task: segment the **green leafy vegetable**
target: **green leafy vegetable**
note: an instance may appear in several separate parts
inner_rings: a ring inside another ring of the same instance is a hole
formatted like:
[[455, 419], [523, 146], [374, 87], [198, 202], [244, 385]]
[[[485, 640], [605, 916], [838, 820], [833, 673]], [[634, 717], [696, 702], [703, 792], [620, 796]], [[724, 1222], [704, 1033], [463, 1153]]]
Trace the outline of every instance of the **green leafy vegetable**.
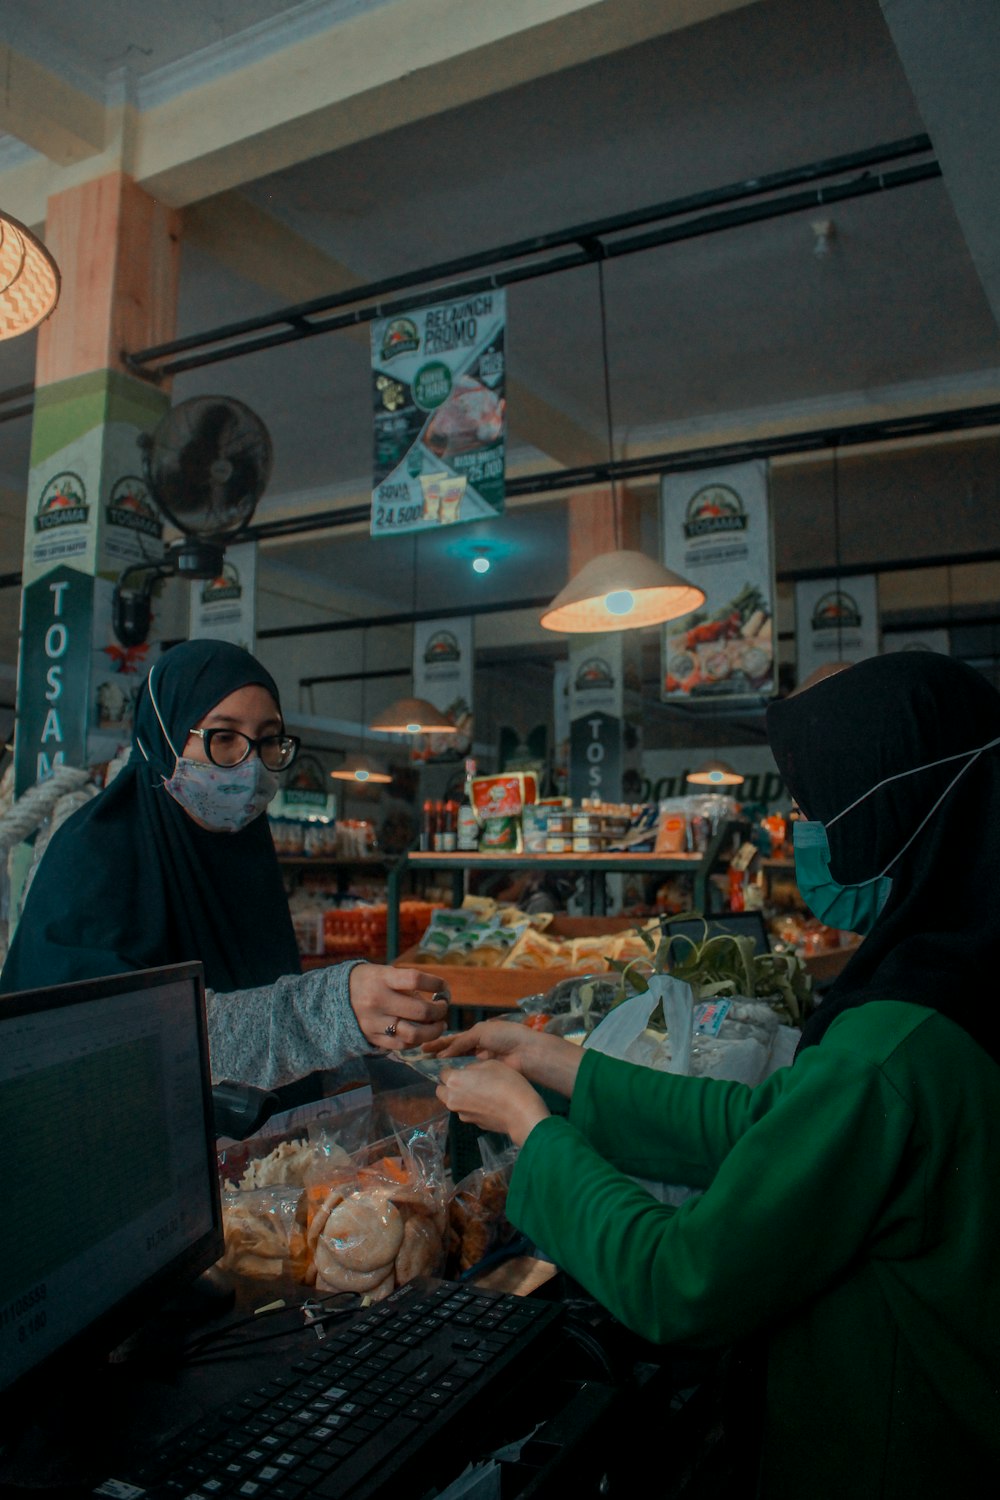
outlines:
[[[800, 1026], [812, 1008], [812, 980], [801, 957], [793, 953], [755, 953], [753, 938], [722, 932], [712, 920], [697, 912], [684, 912], [655, 919], [638, 930], [650, 952], [650, 959], [635, 958], [627, 962], [608, 960], [620, 975], [615, 1004], [620, 1004], [628, 996], [648, 991], [648, 975], [665, 972], [690, 985], [695, 1003], [712, 998], [740, 996], [768, 1003], [787, 1025]], [[670, 930], [674, 922], [700, 920], [703, 934], [697, 939]], [[662, 1007], [658, 1007], [650, 1019], [651, 1026], [662, 1025]]]

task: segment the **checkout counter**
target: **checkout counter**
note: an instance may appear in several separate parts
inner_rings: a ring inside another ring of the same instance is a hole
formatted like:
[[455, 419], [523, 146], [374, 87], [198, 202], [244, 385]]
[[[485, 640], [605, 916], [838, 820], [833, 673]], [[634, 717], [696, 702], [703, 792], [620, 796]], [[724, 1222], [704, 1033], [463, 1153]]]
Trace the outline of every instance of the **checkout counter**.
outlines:
[[[717, 1360], [657, 1348], [629, 1333], [532, 1245], [449, 1280], [415, 1276], [367, 1308], [356, 1291], [325, 1298], [286, 1274], [278, 1281], [219, 1272], [224, 1243], [219, 1182], [220, 1105], [228, 1129], [250, 1136], [272, 1101], [211, 1093], [200, 965], [179, 965], [7, 997], [0, 1014], [0, 1120], [23, 1147], [6, 1178], [8, 1221], [18, 1229], [6, 1242], [0, 1326], [0, 1490], [7, 1500], [217, 1500], [500, 1500], [516, 1496], [633, 1496], [654, 1463], [660, 1495], [695, 1497], [690, 1477], [715, 1453]], [[399, 1063], [377, 1059], [378, 1068], [408, 1072]]]

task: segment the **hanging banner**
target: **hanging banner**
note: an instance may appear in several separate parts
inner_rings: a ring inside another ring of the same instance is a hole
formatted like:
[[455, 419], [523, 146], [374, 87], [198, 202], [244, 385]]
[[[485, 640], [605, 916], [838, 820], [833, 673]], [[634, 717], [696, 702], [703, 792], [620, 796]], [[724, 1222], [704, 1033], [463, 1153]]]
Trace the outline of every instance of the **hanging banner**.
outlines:
[[418, 736], [411, 754], [411, 759], [426, 761], [450, 761], [463, 758], [471, 752], [473, 733], [473, 717], [472, 710], [474, 651], [472, 617], [415, 622], [413, 637], [413, 694], [430, 702], [456, 726], [457, 733]]
[[773, 633], [775, 587], [767, 461], [756, 461], [688, 474], [663, 475], [661, 482], [661, 529], [664, 563], [706, 591], [702, 609], [665, 624], [663, 638], [663, 700], [725, 699], [766, 696], [773, 691], [775, 675]]
[[282, 779], [282, 785], [269, 810], [271, 817], [316, 818], [326, 819], [335, 816], [335, 794], [331, 789], [330, 777], [320, 759], [314, 754], [302, 753]]
[[568, 795], [570, 757], [570, 716], [569, 699], [570, 671], [568, 659], [555, 662], [553, 672], [553, 752], [552, 777], [554, 794]]
[[226, 640], [238, 645], [253, 654], [255, 649], [256, 585], [257, 542], [251, 541], [230, 545], [226, 548], [221, 571], [215, 579], [197, 580], [191, 584], [189, 637]]
[[629, 632], [569, 637], [569, 795], [575, 803], [589, 797], [616, 803], [622, 800], [626, 760], [637, 774], [638, 754], [627, 754], [627, 749], [638, 751], [638, 743], [632, 744], [625, 715], [627, 659], [638, 645]]
[[141, 467], [140, 438], [159, 422], [170, 398], [142, 381], [105, 369], [42, 388], [36, 395], [22, 570], [23, 610], [18, 669], [15, 793], [19, 796], [58, 764], [93, 765], [112, 759], [131, 738], [132, 711], [140, 685], [161, 648], [155, 610], [148, 641], [125, 647], [113, 633], [113, 587], [126, 567], [163, 558], [163, 522], [138, 471]]
[[371, 535], [386, 535], [495, 516], [503, 513], [505, 474], [505, 292], [489, 291], [371, 323], [374, 426], [374, 472]]
[[829, 580], [801, 580], [796, 583], [795, 598], [797, 681], [801, 684], [817, 668], [835, 662], [854, 662], [879, 654], [879, 629], [877, 579], [875, 575], [860, 575], [833, 582]]

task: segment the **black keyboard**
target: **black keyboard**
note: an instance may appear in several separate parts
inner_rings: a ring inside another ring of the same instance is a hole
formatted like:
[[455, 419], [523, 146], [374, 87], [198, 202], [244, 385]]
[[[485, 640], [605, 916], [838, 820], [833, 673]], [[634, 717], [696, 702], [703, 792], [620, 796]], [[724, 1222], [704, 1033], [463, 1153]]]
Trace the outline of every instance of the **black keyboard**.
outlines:
[[366, 1500], [393, 1494], [398, 1485], [409, 1498], [426, 1492], [430, 1457], [450, 1453], [457, 1419], [472, 1401], [479, 1404], [464, 1426], [467, 1444], [493, 1402], [556, 1345], [561, 1309], [554, 1303], [477, 1290], [464, 1284], [420, 1278], [397, 1289], [391, 1296], [332, 1327], [320, 1345], [262, 1387], [184, 1432], [133, 1472], [107, 1479], [92, 1491], [103, 1500], [133, 1500], [144, 1494], [155, 1500], [299, 1500], [309, 1495], [325, 1500]]

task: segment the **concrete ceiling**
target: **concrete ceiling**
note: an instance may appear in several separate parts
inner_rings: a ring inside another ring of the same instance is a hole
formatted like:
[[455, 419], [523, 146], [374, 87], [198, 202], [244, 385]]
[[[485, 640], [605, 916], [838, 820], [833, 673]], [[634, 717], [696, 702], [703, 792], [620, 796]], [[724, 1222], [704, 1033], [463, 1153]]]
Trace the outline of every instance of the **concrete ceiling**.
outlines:
[[[177, 334], [185, 335], [383, 277], [928, 132], [942, 177], [722, 230], [605, 262], [614, 453], [626, 457], [1000, 399], [998, 211], [989, 168], [1000, 148], [993, 75], [1000, 45], [994, 0], [603, 0], [218, 0], [6, 0], [0, 17], [0, 57], [6, 81], [0, 121], [0, 205], [42, 231], [48, 194], [121, 165], [185, 216]], [[275, 444], [275, 470], [257, 521], [364, 503], [371, 494], [368, 330], [361, 326], [178, 375], [173, 398], [218, 391], [242, 399], [265, 420]], [[509, 466], [513, 475], [591, 462], [607, 456], [597, 272], [594, 265], [521, 283], [508, 292]], [[263, 624], [307, 603], [310, 619], [400, 609], [412, 594], [412, 544], [372, 541], [361, 527], [268, 544], [261, 572]], [[420, 539], [419, 606], [466, 598], [454, 557], [489, 532], [502, 554], [488, 587], [515, 599], [554, 589], [566, 571], [565, 509], [552, 500], [453, 536]], [[0, 572], [19, 569], [31, 418], [0, 423]], [[0, 345], [0, 393], [33, 380], [34, 336]], [[0, 664], [16, 655], [14, 590], [0, 591]], [[817, 222], [832, 226], [826, 256], [815, 255]], [[961, 62], [983, 83], [963, 98]]]

